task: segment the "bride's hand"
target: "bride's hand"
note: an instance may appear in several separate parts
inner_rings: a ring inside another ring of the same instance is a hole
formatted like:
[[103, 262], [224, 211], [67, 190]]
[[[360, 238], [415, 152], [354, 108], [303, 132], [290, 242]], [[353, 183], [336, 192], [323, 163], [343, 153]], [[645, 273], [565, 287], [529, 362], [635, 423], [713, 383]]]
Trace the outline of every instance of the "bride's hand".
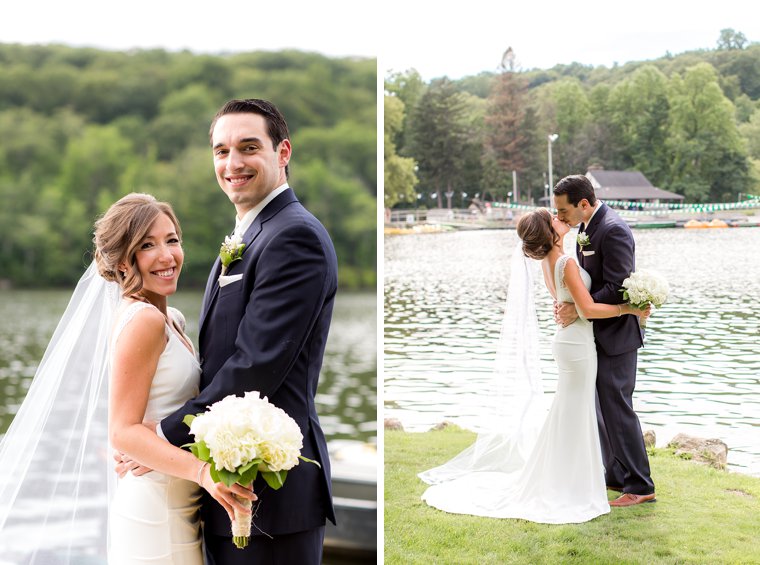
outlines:
[[257, 495], [253, 492], [252, 488], [247, 488], [235, 483], [229, 488], [223, 482], [215, 483], [211, 477], [210, 472], [209, 465], [205, 464], [203, 468], [200, 484], [225, 510], [232, 521], [234, 521], [235, 511], [250, 514], [252, 511], [242, 504], [233, 494], [252, 501], [258, 500]]
[[631, 311], [630, 313], [637, 316], [641, 318], [648, 318], [651, 314], [651, 304], [648, 304], [644, 310], [628, 305]]

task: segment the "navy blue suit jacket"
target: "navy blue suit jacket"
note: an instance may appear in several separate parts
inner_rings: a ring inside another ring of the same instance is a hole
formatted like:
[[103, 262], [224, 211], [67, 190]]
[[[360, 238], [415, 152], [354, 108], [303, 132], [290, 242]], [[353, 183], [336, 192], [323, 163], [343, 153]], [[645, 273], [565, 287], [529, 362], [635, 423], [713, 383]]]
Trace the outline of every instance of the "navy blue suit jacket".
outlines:
[[[621, 291], [623, 282], [635, 269], [635, 242], [629, 226], [621, 217], [603, 202], [587, 226], [581, 224], [580, 231], [585, 231], [590, 240], [590, 244], [582, 248], [576, 243], [576, 250], [580, 264], [591, 276], [590, 294], [595, 302], [609, 304], [621, 304], [625, 302]], [[643, 343], [642, 335], [637, 316], [625, 315], [620, 317], [594, 320], [593, 326], [596, 341], [606, 355], [617, 355], [638, 349]]]
[[[172, 444], [179, 446], [193, 441], [182, 419], [187, 414], [200, 414], [211, 404], [230, 394], [242, 395], [247, 391], [256, 390], [291, 416], [298, 424], [304, 436], [302, 455], [320, 462], [321, 468], [303, 461], [289, 472], [284, 486], [275, 492], [259, 476], [253, 485], [259, 500], [251, 535], [261, 534], [259, 530], [274, 535], [298, 532], [324, 525], [326, 518], [335, 521], [331, 495], [330, 466], [325, 438], [315, 408], [315, 396], [337, 288], [337, 260], [331, 239], [322, 224], [302, 206], [291, 189], [287, 189], [265, 207], [244, 235], [245, 248], [242, 259], [231, 264], [226, 275], [243, 274], [242, 279], [220, 288], [218, 282], [221, 266], [217, 258], [208, 280], [200, 317], [199, 346], [202, 372], [200, 394], [161, 422], [162, 430]], [[221, 506], [206, 494], [201, 508], [205, 531], [217, 535], [231, 535], [229, 520]]]

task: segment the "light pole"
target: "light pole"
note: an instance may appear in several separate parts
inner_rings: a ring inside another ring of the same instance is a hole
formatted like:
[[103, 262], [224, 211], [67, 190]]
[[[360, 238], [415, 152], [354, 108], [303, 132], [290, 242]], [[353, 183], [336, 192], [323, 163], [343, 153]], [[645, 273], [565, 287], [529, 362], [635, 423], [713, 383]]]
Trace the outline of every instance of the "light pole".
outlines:
[[549, 206], [549, 190], [553, 190], [552, 151], [552, 143], [558, 139], [558, 134], [548, 134], [548, 167], [549, 183], [548, 183], [545, 195], [546, 201], [547, 199], [546, 205]]

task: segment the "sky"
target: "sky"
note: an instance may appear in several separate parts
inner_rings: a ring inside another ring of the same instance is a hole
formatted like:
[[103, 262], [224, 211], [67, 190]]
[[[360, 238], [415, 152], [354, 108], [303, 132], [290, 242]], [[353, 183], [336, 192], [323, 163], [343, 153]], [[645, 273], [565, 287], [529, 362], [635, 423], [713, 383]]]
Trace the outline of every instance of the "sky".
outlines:
[[118, 3], [101, 0], [37, 0], [33, 3], [5, 2], [0, 11], [0, 43], [52, 43], [118, 49], [161, 47], [170, 50], [188, 49], [200, 53], [212, 53], [293, 48], [337, 57], [350, 56], [377, 57], [382, 74], [414, 68], [427, 80], [444, 75], [454, 78], [496, 70], [507, 47], [512, 47], [522, 69], [549, 68], [557, 64], [574, 62], [608, 66], [633, 60], [639, 61], [699, 48], [714, 49], [721, 29], [732, 28], [743, 33], [749, 41], [760, 41], [760, 6], [750, 0], [640, 0], [624, 3], [611, 0], [530, 0], [517, 2], [510, 0], [385, 0], [373, 3], [342, 0], [293, 0], [272, 4], [279, 12], [263, 12], [262, 2], [171, 0], [134, 0]]
[[674, 55], [688, 50], [704, 48], [714, 49], [721, 29], [730, 28], [742, 32], [750, 42], [760, 42], [760, 3], [741, 0], [704, 1], [662, 0], [637, 0], [633, 2], [618, 2], [611, 0], [540, 1], [465, 0], [450, 10], [433, 10], [413, 1], [387, 0], [407, 16], [392, 34], [400, 40], [387, 42], [382, 48], [380, 63], [383, 68], [398, 71], [414, 68], [427, 80], [445, 75], [453, 79], [486, 71], [496, 71], [507, 48], [511, 46], [522, 69], [545, 68], [576, 62], [594, 66], [654, 59], [669, 53]]
[[[292, 0], [282, 2], [187, 0], [131, 0], [120, 2], [108, 0], [35, 0], [31, 2], [3, 2], [0, 8], [0, 43], [59, 43], [119, 50], [159, 47], [174, 51], [185, 49], [200, 53], [240, 52], [258, 50], [278, 50], [292, 48], [338, 57], [347, 56], [376, 57], [375, 31], [369, 17], [360, 25], [349, 25], [347, 18], [362, 18], [357, 12], [356, 3], [343, 0], [324, 0], [320, 1]], [[279, 12], [265, 12], [262, 6], [270, 6]]]

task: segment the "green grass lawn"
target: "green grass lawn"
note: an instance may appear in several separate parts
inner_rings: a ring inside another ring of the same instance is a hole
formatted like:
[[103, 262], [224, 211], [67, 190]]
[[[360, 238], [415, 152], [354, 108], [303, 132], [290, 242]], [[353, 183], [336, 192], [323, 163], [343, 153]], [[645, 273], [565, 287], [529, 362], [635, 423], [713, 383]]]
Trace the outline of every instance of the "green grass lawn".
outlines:
[[[426, 486], [415, 474], [446, 461], [474, 440], [474, 434], [457, 429], [423, 433], [385, 432], [385, 563], [390, 564], [564, 564], [760, 564], [760, 479], [711, 469], [677, 458], [668, 450], [658, 449], [649, 453], [658, 502], [625, 508], [612, 508], [611, 513], [583, 524], [547, 525], [512, 519], [496, 519], [449, 514], [427, 506], [420, 498]], [[609, 491], [610, 500], [618, 495]]]

